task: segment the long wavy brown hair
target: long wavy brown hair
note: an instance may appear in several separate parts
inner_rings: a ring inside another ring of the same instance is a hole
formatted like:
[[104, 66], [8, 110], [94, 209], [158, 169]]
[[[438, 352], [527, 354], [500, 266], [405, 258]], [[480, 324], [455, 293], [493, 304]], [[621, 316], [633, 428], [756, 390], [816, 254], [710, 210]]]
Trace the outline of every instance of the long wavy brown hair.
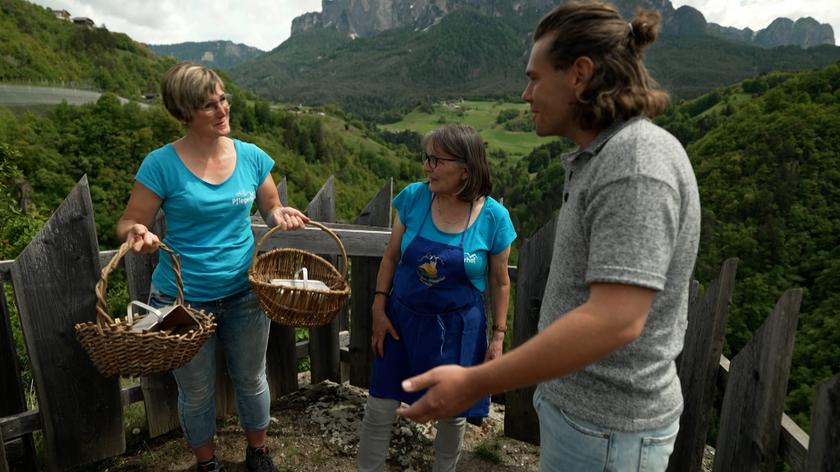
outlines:
[[595, 1], [574, 1], [558, 6], [541, 19], [534, 33], [534, 42], [546, 36], [553, 38], [548, 54], [555, 69], [561, 70], [570, 67], [579, 57], [588, 57], [594, 64], [593, 74], [585, 88], [578, 95], [574, 110], [578, 122], [585, 129], [604, 129], [617, 120], [642, 115], [653, 118], [664, 111], [669, 102], [668, 93], [661, 89], [643, 64], [643, 51], [657, 39], [661, 18], [659, 11], [638, 9], [635, 17], [629, 24], [611, 4]]

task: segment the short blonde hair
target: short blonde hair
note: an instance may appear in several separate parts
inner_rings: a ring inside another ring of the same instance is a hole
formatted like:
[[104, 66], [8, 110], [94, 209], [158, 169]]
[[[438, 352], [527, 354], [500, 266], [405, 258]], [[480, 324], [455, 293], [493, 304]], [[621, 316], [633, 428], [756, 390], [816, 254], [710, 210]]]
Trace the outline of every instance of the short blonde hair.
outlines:
[[463, 201], [473, 201], [481, 197], [490, 195], [492, 188], [489, 166], [487, 161], [484, 142], [478, 132], [472, 127], [459, 124], [449, 124], [431, 131], [422, 138], [421, 147], [424, 155], [428, 147], [437, 152], [442, 151], [456, 159], [466, 167], [468, 171], [467, 181], [463, 189], [457, 194], [457, 198]]
[[193, 62], [186, 61], [178, 63], [170, 68], [165, 75], [161, 83], [161, 92], [164, 104], [168, 112], [174, 117], [180, 121], [187, 123], [191, 121], [196, 110], [204, 105], [209, 96], [216, 92], [217, 85], [224, 89], [224, 84], [221, 78], [213, 70]]

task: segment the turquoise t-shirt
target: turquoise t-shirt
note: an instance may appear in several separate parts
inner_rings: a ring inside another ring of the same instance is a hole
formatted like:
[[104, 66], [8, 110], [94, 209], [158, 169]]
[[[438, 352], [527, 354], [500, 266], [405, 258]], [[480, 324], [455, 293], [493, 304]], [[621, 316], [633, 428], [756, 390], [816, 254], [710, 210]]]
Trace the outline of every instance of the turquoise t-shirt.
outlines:
[[[184, 165], [171, 143], [147, 154], [135, 176], [136, 180], [163, 200], [162, 207], [166, 217], [166, 234], [164, 243], [180, 256], [185, 299], [193, 301], [207, 301], [220, 299], [244, 291], [249, 285], [247, 274], [254, 248], [254, 241], [250, 223], [250, 215], [257, 189], [269, 174], [274, 164], [273, 159], [255, 145], [234, 140], [237, 161], [232, 175], [221, 184], [211, 184], [197, 177]], [[160, 260], [152, 276], [152, 282], [162, 293], [175, 296], [177, 289], [169, 256], [161, 251]]]
[[[488, 254], [495, 255], [504, 251], [517, 237], [507, 209], [488, 195], [479, 214], [464, 236], [464, 261], [466, 273], [477, 290], [484, 292], [486, 287], [488, 268]], [[393, 203], [405, 228], [405, 232], [401, 242], [401, 254], [405, 253], [406, 248], [416, 235], [431, 204], [432, 195], [426, 182], [417, 182], [409, 185], [393, 199]], [[457, 247], [460, 243], [461, 233], [448, 233], [440, 231], [434, 223], [430, 213], [421, 234], [424, 238]]]

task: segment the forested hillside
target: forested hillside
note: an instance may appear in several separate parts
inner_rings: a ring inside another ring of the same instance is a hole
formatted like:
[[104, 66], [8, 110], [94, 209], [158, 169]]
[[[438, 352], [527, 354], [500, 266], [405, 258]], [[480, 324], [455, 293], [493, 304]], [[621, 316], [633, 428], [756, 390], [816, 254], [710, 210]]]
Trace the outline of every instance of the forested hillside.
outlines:
[[162, 58], [122, 33], [113, 33], [101, 28], [88, 28], [55, 18], [47, 9], [21, 0], [0, 0], [0, 82], [42, 82], [63, 83], [70, 87], [89, 88], [112, 92], [128, 98], [135, 98], [146, 92], [157, 91], [159, 79], [174, 60]]
[[187, 60], [200, 63], [209, 67], [227, 70], [236, 65], [254, 58], [265, 52], [249, 45], [218, 40], [220, 41], [187, 42], [172, 44], [149, 44], [149, 48], [159, 55], [173, 57], [178, 60]]
[[[80, 107], [62, 105], [42, 116], [26, 114], [17, 119], [9, 110], [0, 107], [0, 150], [2, 154], [0, 182], [7, 186], [1, 208], [15, 208], [18, 190], [25, 185], [32, 188], [33, 214], [42, 219], [54, 210], [81, 176], [87, 174], [90, 182], [100, 244], [104, 247], [115, 247], [114, 225], [124, 206], [133, 183], [133, 177], [143, 157], [150, 151], [183, 135], [182, 127], [158, 105], [142, 111], [136, 104], [120, 105], [115, 96], [106, 94], [97, 103]], [[231, 119], [234, 136], [257, 144], [276, 160], [275, 181], [287, 175], [291, 203], [303, 209], [330, 175], [335, 174], [338, 198], [336, 204], [339, 217], [351, 221], [389, 178], [395, 177], [400, 185], [421, 177], [419, 161], [403, 145], [388, 145], [373, 138], [374, 134], [359, 123], [346, 121], [338, 111], [299, 113], [271, 109], [267, 101], [245, 101], [241, 92], [233, 97]], [[3, 241], [5, 259], [17, 254], [8, 247], [14, 242], [14, 234]]]
[[[703, 210], [702, 235], [695, 278], [706, 283], [715, 277], [723, 261], [732, 256], [740, 259], [725, 348], [727, 357], [738, 352], [767, 316], [784, 290], [801, 286], [805, 291], [796, 341], [786, 408], [799, 425], [808, 426], [814, 386], [840, 370], [840, 63], [822, 69], [798, 73], [771, 73], [675, 105], [658, 122], [685, 143], [698, 179]], [[520, 234], [529, 235], [547, 221], [561, 204], [563, 170], [558, 156], [572, 145], [562, 141], [538, 148], [519, 163], [509, 163], [495, 172]]]

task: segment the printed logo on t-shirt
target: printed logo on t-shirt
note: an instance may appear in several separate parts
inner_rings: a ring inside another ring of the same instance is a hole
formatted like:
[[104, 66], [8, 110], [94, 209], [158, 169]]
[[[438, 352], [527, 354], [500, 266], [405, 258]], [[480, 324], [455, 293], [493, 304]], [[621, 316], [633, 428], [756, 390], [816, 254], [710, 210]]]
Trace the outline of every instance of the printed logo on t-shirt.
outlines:
[[473, 253], [465, 252], [464, 255], [464, 263], [467, 264], [478, 264], [477, 253]]
[[242, 190], [237, 192], [232, 200], [232, 205], [250, 205], [255, 199], [255, 192], [247, 190]]

